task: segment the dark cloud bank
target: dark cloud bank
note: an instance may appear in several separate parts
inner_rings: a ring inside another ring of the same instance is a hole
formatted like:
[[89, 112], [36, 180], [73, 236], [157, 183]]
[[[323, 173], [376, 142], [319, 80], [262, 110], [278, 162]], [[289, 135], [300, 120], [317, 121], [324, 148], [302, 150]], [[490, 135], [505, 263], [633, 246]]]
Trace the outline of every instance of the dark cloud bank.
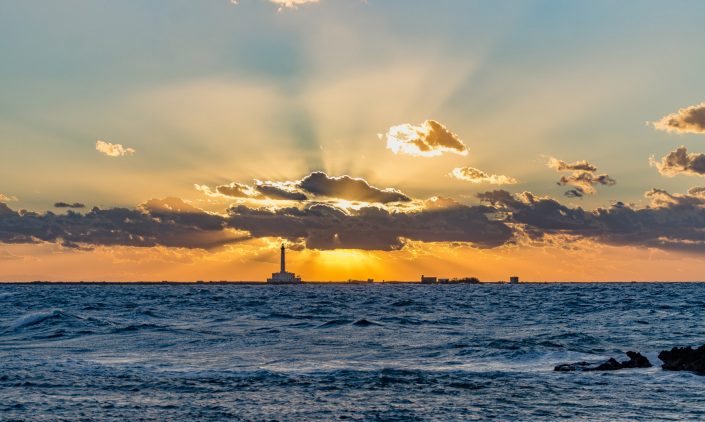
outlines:
[[484, 206], [459, 206], [448, 208], [427, 209], [415, 212], [395, 212], [377, 207], [365, 207], [355, 211], [346, 211], [328, 204], [314, 203], [302, 209], [292, 207], [275, 210], [253, 209], [240, 205], [230, 209], [227, 221], [230, 226], [249, 231], [255, 237], [280, 236], [291, 240], [304, 239], [308, 248], [321, 249], [353, 248], [372, 250], [391, 250], [400, 249], [403, 245], [401, 238], [430, 242], [471, 242], [480, 247], [494, 247], [502, 245], [511, 239], [512, 235], [511, 229], [502, 222], [492, 220], [486, 215], [493, 210]]
[[624, 245], [696, 251], [705, 251], [705, 197], [703, 188], [693, 188], [686, 194], [671, 194], [663, 190], [655, 189], [646, 192], [645, 196], [651, 200], [651, 207], [637, 208], [618, 202], [609, 208], [602, 208], [592, 211], [568, 207], [551, 198], [540, 198], [528, 193], [512, 195], [505, 191], [496, 191], [479, 194], [480, 199], [489, 203], [499, 209], [505, 209], [510, 215], [509, 220], [523, 225], [528, 233], [538, 239], [547, 234], [570, 234], [592, 239], [602, 243], [617, 245]]
[[[135, 209], [116, 208], [104, 210], [95, 208], [85, 214], [70, 211], [63, 216], [48, 212], [44, 214], [12, 210], [4, 204], [0, 204], [0, 241], [7, 243], [57, 242], [70, 247], [89, 245], [164, 246], [208, 249], [252, 237], [281, 237], [294, 241], [304, 241], [309, 248], [320, 249], [355, 248], [373, 250], [399, 250], [403, 245], [401, 238], [431, 242], [442, 241], [472, 242], [480, 247], [494, 247], [502, 245], [511, 239], [512, 233], [507, 224], [491, 220], [485, 215], [492, 210], [485, 206], [441, 208], [408, 213], [393, 212], [379, 207], [365, 207], [357, 211], [346, 211], [328, 204], [312, 203], [302, 208], [291, 207], [274, 210], [249, 208], [241, 205], [230, 208], [225, 216], [210, 214], [196, 209], [176, 198], [169, 198], [161, 200], [152, 200]], [[241, 234], [243, 230], [249, 232], [249, 236]]]
[[233, 206], [223, 215], [209, 214], [175, 198], [148, 201], [135, 209], [118, 208], [104, 209], [95, 208], [83, 214], [71, 210], [62, 215], [11, 210], [6, 204], [0, 204], [0, 241], [7, 243], [27, 243], [54, 242], [70, 247], [88, 247], [96, 245], [157, 246], [209, 249], [246, 239], [273, 236], [300, 242], [313, 249], [357, 248], [371, 250], [394, 250], [402, 248], [404, 239], [432, 242], [468, 242], [482, 248], [492, 248], [516, 241], [516, 232], [526, 233], [537, 241], [554, 234], [574, 235], [613, 245], [626, 245], [695, 251], [705, 250], [705, 188], [693, 188], [686, 194], [671, 194], [663, 190], [653, 189], [645, 194], [651, 201], [650, 207], [638, 208], [621, 203], [591, 211], [564, 205], [553, 199], [538, 197], [528, 192], [513, 195], [502, 189], [477, 195], [485, 205], [467, 206], [447, 201], [444, 205], [403, 212], [381, 206], [367, 206], [357, 210], [344, 210], [333, 205], [317, 202], [308, 202], [298, 207], [287, 207], [274, 209]]

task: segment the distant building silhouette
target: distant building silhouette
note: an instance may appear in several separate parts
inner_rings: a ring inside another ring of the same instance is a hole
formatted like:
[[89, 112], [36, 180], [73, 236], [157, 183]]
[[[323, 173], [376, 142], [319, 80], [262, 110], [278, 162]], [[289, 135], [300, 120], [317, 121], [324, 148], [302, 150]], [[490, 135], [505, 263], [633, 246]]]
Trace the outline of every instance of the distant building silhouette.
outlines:
[[517, 276], [511, 276], [510, 279], [509, 284], [519, 284], [519, 277]]
[[422, 275], [421, 278], [421, 283], [424, 284], [436, 284], [437, 282], [437, 277], [426, 276]]
[[366, 280], [348, 279], [348, 283], [353, 284], [370, 284], [374, 283], [374, 279], [370, 278]]
[[267, 279], [267, 283], [272, 284], [301, 284], [302, 282], [301, 278], [292, 273], [286, 271], [285, 247], [282, 243], [281, 249], [280, 264], [280, 272], [273, 273], [271, 278]]
[[480, 280], [475, 277], [453, 278], [440, 278], [433, 276], [429, 276], [421, 275], [421, 284], [479, 284]]

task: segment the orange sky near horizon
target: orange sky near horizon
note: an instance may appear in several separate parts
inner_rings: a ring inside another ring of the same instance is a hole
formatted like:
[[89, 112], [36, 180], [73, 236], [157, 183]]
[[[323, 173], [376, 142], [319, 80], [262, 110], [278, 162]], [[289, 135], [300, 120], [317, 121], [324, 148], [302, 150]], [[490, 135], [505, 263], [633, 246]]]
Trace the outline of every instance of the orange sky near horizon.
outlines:
[[[702, 263], [698, 256], [644, 248], [606, 246], [584, 241], [569, 249], [559, 245], [533, 248], [505, 247], [489, 250], [477, 249], [466, 245], [428, 244], [413, 243], [401, 251], [387, 252], [352, 250], [318, 251], [287, 251], [287, 269], [303, 277], [304, 281], [341, 281], [373, 278], [377, 281], [419, 281], [421, 274], [440, 277], [477, 277], [483, 282], [506, 281], [512, 275], [520, 276], [523, 282], [543, 282], [560, 281], [581, 282], [606, 281], [702, 281]], [[179, 248], [98, 247], [90, 251], [77, 251], [50, 244], [5, 246], [0, 257], [0, 281], [106, 281], [119, 282], [142, 281], [263, 281], [279, 268], [279, 239], [259, 239], [237, 247], [231, 246], [212, 252]]]

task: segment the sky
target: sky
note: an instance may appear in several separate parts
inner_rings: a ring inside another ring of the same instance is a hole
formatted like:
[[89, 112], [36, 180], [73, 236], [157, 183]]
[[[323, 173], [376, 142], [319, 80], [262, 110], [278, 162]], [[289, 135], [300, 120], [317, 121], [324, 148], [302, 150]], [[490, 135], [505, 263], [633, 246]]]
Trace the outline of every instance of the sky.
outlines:
[[705, 247], [705, 61], [702, 53], [704, 3], [700, 1], [630, 1], [312, 0], [57, 0], [6, 0], [0, 8], [0, 281], [263, 280], [278, 269], [279, 244], [289, 246], [288, 268], [308, 280], [418, 280], [421, 275], [506, 280], [512, 275], [533, 281], [704, 280]]

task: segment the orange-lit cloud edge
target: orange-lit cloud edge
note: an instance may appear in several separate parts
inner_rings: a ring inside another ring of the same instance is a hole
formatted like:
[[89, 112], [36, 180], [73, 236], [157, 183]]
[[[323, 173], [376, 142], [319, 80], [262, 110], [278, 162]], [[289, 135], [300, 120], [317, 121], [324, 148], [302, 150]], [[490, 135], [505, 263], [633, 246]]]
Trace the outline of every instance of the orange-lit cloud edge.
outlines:
[[[290, 245], [289, 266], [310, 282], [371, 278], [389, 281], [418, 280], [421, 274], [454, 277], [476, 276], [485, 281], [503, 280], [514, 274], [531, 281], [693, 281], [702, 279], [700, 258], [705, 242], [705, 189], [696, 186], [683, 195], [652, 188], [644, 194], [652, 203], [644, 207], [616, 202], [611, 207], [589, 210], [563, 205], [559, 201], [525, 192], [513, 194], [501, 189], [478, 194], [476, 203], [466, 204], [440, 196], [425, 200], [411, 197], [396, 188], [380, 188], [359, 177], [312, 172], [298, 180], [258, 180], [213, 186], [194, 184], [205, 198], [199, 205], [176, 198], [152, 199], [133, 209], [115, 208], [76, 212], [83, 204], [57, 203], [56, 208], [68, 208], [67, 214], [41, 213], [15, 209], [0, 203], [0, 281], [162, 281], [259, 281], [276, 268], [278, 244]], [[467, 154], [468, 149], [458, 136], [437, 122], [430, 119], [418, 126], [407, 124], [393, 126], [387, 134], [379, 136], [393, 153], [432, 158], [446, 153]], [[616, 182], [607, 175], [595, 175], [596, 167], [584, 160], [570, 164], [551, 157], [547, 167], [573, 175], [561, 178], [560, 184], [574, 186], [580, 194], [594, 194], [596, 183], [609, 186]], [[683, 155], [687, 162], [666, 157], [656, 165], [661, 173], [670, 177], [678, 173], [699, 175], [699, 155]], [[110, 154], [98, 146], [115, 146], [98, 140], [97, 151], [114, 157], [128, 154]], [[468, 167], [482, 179], [490, 178], [484, 171]], [[3, 202], [17, 199], [3, 194]], [[117, 145], [131, 155], [136, 151]]]

